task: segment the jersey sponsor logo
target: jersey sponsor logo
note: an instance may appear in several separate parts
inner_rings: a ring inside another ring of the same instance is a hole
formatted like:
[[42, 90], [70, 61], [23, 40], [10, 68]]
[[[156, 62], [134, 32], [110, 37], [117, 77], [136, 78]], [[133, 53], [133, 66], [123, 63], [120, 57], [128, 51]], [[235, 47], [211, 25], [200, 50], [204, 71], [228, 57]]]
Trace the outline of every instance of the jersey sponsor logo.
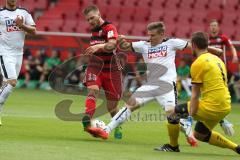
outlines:
[[106, 43], [106, 41], [104, 40], [92, 40], [91, 42], [90, 40], [90, 45], [93, 45]]
[[155, 48], [150, 48], [148, 51], [148, 59], [150, 59], [160, 57], [166, 57], [167, 55], [167, 46], [163, 46]]
[[15, 21], [12, 19], [7, 19], [6, 21], [5, 19], [6, 28], [7, 32], [11, 32], [20, 31], [22, 30], [17, 26]]

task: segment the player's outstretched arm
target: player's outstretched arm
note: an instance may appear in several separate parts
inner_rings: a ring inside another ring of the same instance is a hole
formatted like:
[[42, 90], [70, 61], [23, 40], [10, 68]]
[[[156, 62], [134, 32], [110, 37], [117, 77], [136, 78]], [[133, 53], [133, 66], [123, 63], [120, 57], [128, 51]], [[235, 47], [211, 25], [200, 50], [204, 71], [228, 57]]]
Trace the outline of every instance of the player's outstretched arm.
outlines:
[[23, 19], [22, 17], [18, 16], [17, 17], [15, 20], [17, 26], [29, 34], [35, 35], [36, 33], [36, 27], [34, 26], [24, 24]]
[[197, 113], [199, 100], [200, 92], [200, 84], [192, 84], [192, 94], [190, 102], [190, 108], [189, 115], [192, 116], [193, 116]]
[[223, 50], [222, 49], [209, 46], [208, 45], [208, 50], [209, 52], [218, 56], [221, 56], [223, 54]]
[[110, 39], [107, 43], [99, 44], [94, 45], [87, 48], [84, 53], [86, 55], [90, 55], [98, 51], [106, 52], [110, 53], [114, 51], [116, 48], [117, 40], [113, 39]]
[[236, 49], [232, 43], [230, 46], [230, 49], [233, 56], [232, 62], [234, 63], [238, 63], [238, 57]]
[[117, 42], [118, 40], [118, 45], [119, 47], [118, 48], [122, 51], [128, 52], [129, 51], [133, 51], [132, 43], [127, 41], [125, 38], [125, 36], [121, 35], [119, 35], [118, 39]]
[[[222, 49], [209, 46], [208, 47], [208, 51], [213, 54], [219, 56], [223, 54], [223, 50]], [[191, 42], [188, 42], [187, 48], [189, 49], [193, 49], [192, 48]]]

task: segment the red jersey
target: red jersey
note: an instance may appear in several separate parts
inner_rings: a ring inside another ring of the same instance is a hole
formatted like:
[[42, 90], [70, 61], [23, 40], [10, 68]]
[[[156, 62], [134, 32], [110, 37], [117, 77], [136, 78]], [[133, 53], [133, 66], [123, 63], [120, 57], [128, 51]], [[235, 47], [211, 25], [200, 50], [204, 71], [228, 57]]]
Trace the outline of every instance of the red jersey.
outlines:
[[228, 37], [222, 34], [219, 34], [215, 37], [214, 37], [210, 35], [209, 38], [209, 46], [210, 46], [222, 49], [225, 48], [222, 46], [225, 46], [230, 47], [230, 46], [232, 43]]
[[[92, 57], [90, 60], [88, 67], [93, 68], [97, 68], [101, 67], [103, 72], [115, 71], [119, 70], [118, 67], [116, 58], [114, 52], [110, 53], [99, 51], [93, 54], [94, 55], [97, 57], [92, 56]], [[93, 45], [106, 43], [111, 39], [117, 39], [118, 35], [118, 33], [116, 27], [112, 24], [106, 21], [102, 24], [102, 25], [92, 30], [92, 35], [90, 40], [90, 44], [91, 46]]]

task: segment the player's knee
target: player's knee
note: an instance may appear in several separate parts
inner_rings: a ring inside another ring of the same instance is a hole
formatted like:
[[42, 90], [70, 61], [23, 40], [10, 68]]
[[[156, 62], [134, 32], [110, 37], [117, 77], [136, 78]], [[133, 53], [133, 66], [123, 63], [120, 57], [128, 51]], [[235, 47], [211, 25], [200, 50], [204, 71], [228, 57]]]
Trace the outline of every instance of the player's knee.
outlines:
[[174, 114], [170, 115], [168, 115], [167, 118], [168, 123], [173, 124], [179, 124], [180, 118], [178, 115]]
[[186, 118], [189, 114], [188, 112], [187, 103], [182, 103], [184, 104], [180, 104], [175, 107], [175, 112], [178, 116], [182, 118]]
[[88, 95], [92, 95], [96, 97], [97, 97], [97, 96], [99, 92], [99, 90], [98, 89], [94, 89], [90, 88], [89, 90], [88, 88]]
[[17, 80], [15, 79], [11, 80], [7, 80], [7, 83], [11, 85], [13, 87], [15, 87], [17, 84]]
[[135, 98], [133, 97], [129, 98], [129, 99], [126, 104], [127, 104], [128, 108], [132, 111], [136, 110], [138, 107], [139, 106]]
[[196, 124], [195, 129], [194, 135], [196, 139], [197, 139], [203, 142], [209, 142], [209, 140], [211, 136], [211, 132], [203, 123], [198, 121]]

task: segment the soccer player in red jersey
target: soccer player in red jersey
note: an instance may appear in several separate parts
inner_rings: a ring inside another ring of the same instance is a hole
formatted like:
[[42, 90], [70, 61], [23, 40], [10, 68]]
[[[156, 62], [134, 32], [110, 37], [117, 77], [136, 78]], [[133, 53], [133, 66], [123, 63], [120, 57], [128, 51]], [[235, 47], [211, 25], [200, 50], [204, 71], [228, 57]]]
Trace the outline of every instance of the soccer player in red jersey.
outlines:
[[[236, 63], [238, 62], [238, 58], [236, 50], [230, 39], [225, 35], [220, 33], [220, 30], [218, 21], [216, 19], [212, 19], [214, 20], [211, 20], [210, 25], [209, 42], [209, 46], [213, 46], [214, 47], [224, 49], [224, 46], [229, 47], [233, 56], [232, 62], [235, 63]], [[225, 63], [227, 62], [224, 59]]]
[[[220, 33], [220, 29], [218, 21], [216, 19], [212, 19], [210, 23], [209, 43], [209, 47], [210, 46], [222, 49], [224, 50], [224, 47], [229, 47], [233, 56], [232, 62], [234, 63], [238, 63], [238, 58], [236, 50], [230, 39], [225, 35]], [[231, 136], [233, 136], [234, 132], [233, 126], [230, 122], [225, 119], [224, 119], [220, 121], [220, 124], [226, 135]], [[226, 56], [224, 52], [223, 54], [224, 54], [223, 60], [226, 66], [227, 66]]]
[[[103, 20], [99, 10], [96, 5], [92, 5], [87, 7], [83, 10], [83, 14], [90, 25], [92, 30], [92, 35], [90, 39], [90, 46], [86, 49], [84, 54], [90, 56], [90, 58], [86, 72], [85, 79], [85, 84], [88, 89], [88, 94], [86, 98], [85, 105], [86, 109], [85, 112], [86, 116], [83, 117], [83, 122], [84, 130], [88, 132], [88, 127], [90, 127], [90, 121], [95, 111], [96, 105], [96, 99], [99, 93], [100, 88], [104, 89], [107, 102], [107, 108], [110, 113], [112, 117], [118, 112], [117, 105], [121, 97], [122, 93], [122, 75], [121, 68], [118, 62], [119, 62], [116, 56], [116, 49], [118, 34], [117, 30], [115, 26], [109, 22]], [[115, 132], [115, 138], [121, 134], [120, 127]]]

